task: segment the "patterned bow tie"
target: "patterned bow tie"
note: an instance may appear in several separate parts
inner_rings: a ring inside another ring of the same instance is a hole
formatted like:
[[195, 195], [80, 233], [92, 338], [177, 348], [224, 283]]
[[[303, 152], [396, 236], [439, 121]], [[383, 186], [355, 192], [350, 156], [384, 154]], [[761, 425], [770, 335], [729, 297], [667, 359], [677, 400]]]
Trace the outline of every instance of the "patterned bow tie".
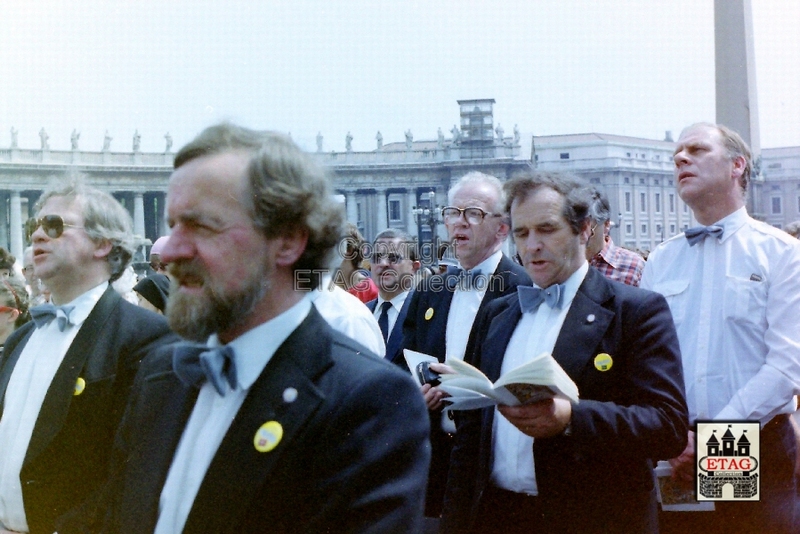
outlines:
[[55, 306], [51, 303], [47, 303], [31, 308], [29, 311], [34, 322], [38, 329], [50, 323], [53, 319], [57, 319], [59, 330], [63, 332], [69, 324], [73, 324], [70, 319], [70, 313], [74, 310], [74, 306]]
[[564, 286], [563, 284], [555, 284], [544, 289], [528, 286], [518, 286], [517, 291], [520, 304], [523, 313], [531, 312], [535, 312], [543, 301], [550, 307], [554, 309], [560, 309], [562, 305], [562, 301]]
[[701, 226], [688, 229], [684, 232], [690, 246], [693, 246], [703, 240], [707, 236], [711, 236], [721, 238], [724, 230], [723, 227], [714, 225], [710, 226]]
[[185, 343], [175, 346], [173, 354], [173, 367], [177, 375], [184, 384], [200, 388], [206, 379], [211, 383], [220, 396], [225, 396], [226, 390], [223, 384], [226, 380], [232, 390], [236, 388], [237, 378], [234, 349], [226, 345], [214, 348], [198, 344]]

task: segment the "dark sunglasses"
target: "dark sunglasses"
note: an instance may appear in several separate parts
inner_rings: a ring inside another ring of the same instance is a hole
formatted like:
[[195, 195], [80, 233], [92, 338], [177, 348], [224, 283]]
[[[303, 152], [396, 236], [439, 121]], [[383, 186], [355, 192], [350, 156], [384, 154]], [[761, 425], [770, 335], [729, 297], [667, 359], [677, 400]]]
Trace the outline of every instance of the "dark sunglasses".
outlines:
[[401, 262], [404, 260], [404, 256], [394, 253], [381, 253], [375, 252], [371, 257], [371, 261], [376, 264], [380, 263], [385, 260], [391, 264], [396, 264]]
[[65, 223], [62, 217], [58, 215], [46, 215], [37, 219], [33, 218], [28, 221], [27, 225], [31, 235], [41, 226], [43, 231], [49, 238], [54, 239], [59, 238], [63, 233], [65, 227], [80, 229], [85, 229], [82, 227]]

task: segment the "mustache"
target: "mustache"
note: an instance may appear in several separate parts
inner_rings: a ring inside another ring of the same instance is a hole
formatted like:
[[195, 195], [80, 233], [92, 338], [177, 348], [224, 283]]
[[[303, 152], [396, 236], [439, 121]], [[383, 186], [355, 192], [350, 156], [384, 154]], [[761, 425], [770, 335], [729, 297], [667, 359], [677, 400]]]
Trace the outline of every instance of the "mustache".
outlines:
[[206, 274], [204, 269], [196, 263], [191, 261], [178, 260], [180, 261], [173, 262], [168, 265], [168, 272], [174, 279], [191, 278], [204, 278]]

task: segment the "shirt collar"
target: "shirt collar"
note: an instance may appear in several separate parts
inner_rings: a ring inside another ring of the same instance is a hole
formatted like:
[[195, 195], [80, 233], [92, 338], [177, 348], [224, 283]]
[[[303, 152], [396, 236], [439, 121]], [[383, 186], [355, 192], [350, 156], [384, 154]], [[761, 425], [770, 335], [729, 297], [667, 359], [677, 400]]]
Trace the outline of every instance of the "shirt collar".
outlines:
[[617, 259], [617, 255], [615, 253], [617, 248], [614, 244], [610, 236], [606, 236], [603, 248], [595, 257], [599, 256], [604, 261], [615, 269], [619, 267], [616, 263]]
[[109, 286], [109, 282], [105, 281], [100, 284], [80, 295], [71, 301], [66, 303], [59, 303], [58, 305], [70, 306], [74, 307], [69, 315], [70, 323], [76, 326], [81, 325], [86, 319]]
[[[280, 346], [303, 321], [311, 310], [311, 299], [303, 298], [290, 308], [274, 318], [250, 330], [227, 344], [234, 349], [236, 357], [237, 380], [239, 388], [246, 390], [250, 388]], [[212, 334], [207, 343], [209, 347], [217, 347], [221, 345], [216, 333]]]
[[[488, 276], [494, 274], [502, 258], [502, 251], [498, 250], [480, 263], [471, 269], [470, 271], [480, 270], [482, 274]], [[459, 267], [463, 268], [459, 262]]]
[[[406, 299], [409, 295], [411, 291], [404, 291], [399, 294], [393, 298], [389, 300], [394, 308], [400, 311]], [[386, 300], [379, 296], [377, 297], [376, 310], [380, 309], [382, 303], [386, 301]]]
[[[574, 272], [570, 276], [563, 284], [563, 294], [562, 309], [567, 309], [573, 300], [589, 269], [589, 264], [585, 259], [579, 268]], [[540, 287], [539, 285], [533, 284], [534, 287]]]
[[719, 242], [723, 242], [729, 238], [740, 228], [745, 225], [749, 217], [746, 210], [744, 206], [713, 224], [723, 228], [723, 235]]

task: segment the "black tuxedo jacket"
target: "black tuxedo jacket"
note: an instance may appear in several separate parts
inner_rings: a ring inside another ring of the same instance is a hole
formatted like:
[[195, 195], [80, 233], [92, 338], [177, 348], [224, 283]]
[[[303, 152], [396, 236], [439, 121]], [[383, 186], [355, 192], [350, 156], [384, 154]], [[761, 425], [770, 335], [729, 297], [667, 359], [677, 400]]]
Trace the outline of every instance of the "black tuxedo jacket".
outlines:
[[[688, 422], [678, 341], [669, 309], [662, 295], [607, 280], [591, 267], [571, 304], [552, 354], [578, 386], [581, 401], [572, 407], [571, 434], [533, 441], [537, 486], [547, 515], [542, 521], [542, 532], [640, 532], [652, 525], [656, 511], [652, 495], [653, 483], [650, 458], [675, 458], [685, 448]], [[492, 463], [492, 428], [495, 408], [458, 412], [456, 443], [453, 451], [443, 517], [443, 532], [468, 532], [484, 490], [490, 482]], [[506, 348], [522, 315], [516, 294], [493, 302], [477, 321], [467, 358], [493, 381], [498, 380]], [[604, 372], [595, 367], [594, 357], [602, 352], [612, 356], [612, 367]]]
[[[385, 359], [403, 368], [406, 368], [405, 361], [402, 353], [403, 343], [403, 324], [407, 315], [413, 293], [411, 292], [404, 301], [391, 332], [389, 334], [386, 347]], [[370, 301], [366, 304], [373, 314], [377, 305], [378, 298]]]
[[[410, 303], [403, 327], [403, 347], [433, 356], [444, 362], [446, 355], [446, 333], [448, 317], [459, 270], [451, 269], [443, 275], [434, 275], [424, 280], [409, 298]], [[441, 427], [441, 410], [430, 412], [431, 438], [433, 452], [426, 499], [426, 516], [435, 517], [440, 514], [446, 481], [452, 442], [452, 437], [444, 432]], [[504, 295], [515, 293], [517, 285], [531, 285], [531, 281], [523, 267], [503, 255], [487, 286], [486, 292], [478, 310], [478, 316], [492, 301]], [[407, 369], [406, 361], [401, 356], [398, 364]]]
[[[125, 301], [109, 286], [83, 324], [69, 348], [46, 394], [35, 425], [20, 475], [27, 520], [31, 534], [53, 532], [55, 518], [79, 504], [104, 481], [116, 429], [124, 410], [137, 367], [144, 356], [158, 345], [177, 337], [169, 331], [165, 318]], [[31, 321], [13, 333], [6, 342], [4, 355], [0, 363], [0, 417], [9, 380], [21, 353], [36, 326]], [[78, 395], [72, 395], [78, 378], [85, 380], [85, 389]]]
[[[280, 346], [250, 390], [212, 460], [187, 519], [184, 533], [334, 532], [411, 532], [419, 528], [422, 516], [423, 492], [430, 456], [427, 425], [424, 419], [426, 408], [412, 380], [394, 366], [363, 351], [361, 346], [331, 329], [313, 306], [307, 318]], [[136, 534], [153, 531], [158, 519], [159, 500], [174, 454], [197, 397], [198, 389], [184, 385], [172, 370], [172, 353], [165, 348], [142, 364], [118, 438], [115, 453], [115, 475], [111, 483], [111, 513], [106, 519], [105, 531]], [[267, 421], [278, 421], [284, 433], [274, 450], [259, 453], [254, 447], [255, 432]], [[297, 391], [296, 399], [284, 401], [284, 392], [291, 387]]]

